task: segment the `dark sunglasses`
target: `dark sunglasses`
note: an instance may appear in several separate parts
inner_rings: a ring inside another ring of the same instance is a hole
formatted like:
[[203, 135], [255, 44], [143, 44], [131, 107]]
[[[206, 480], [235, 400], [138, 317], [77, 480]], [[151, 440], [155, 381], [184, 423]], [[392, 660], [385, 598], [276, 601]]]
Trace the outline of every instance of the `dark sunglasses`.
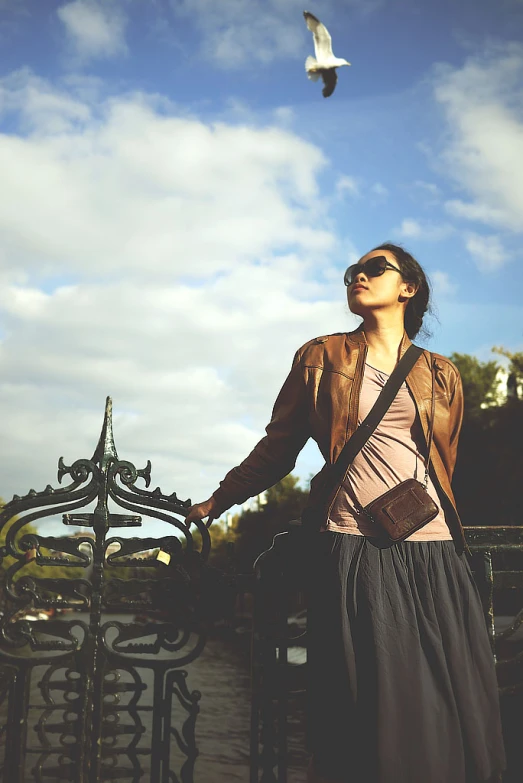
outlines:
[[359, 273], [363, 272], [368, 278], [381, 276], [388, 269], [394, 270], [402, 274], [400, 269], [390, 263], [385, 256], [377, 256], [369, 259], [362, 264], [354, 264], [348, 267], [344, 275], [344, 282], [346, 286], [352, 285], [357, 277]]

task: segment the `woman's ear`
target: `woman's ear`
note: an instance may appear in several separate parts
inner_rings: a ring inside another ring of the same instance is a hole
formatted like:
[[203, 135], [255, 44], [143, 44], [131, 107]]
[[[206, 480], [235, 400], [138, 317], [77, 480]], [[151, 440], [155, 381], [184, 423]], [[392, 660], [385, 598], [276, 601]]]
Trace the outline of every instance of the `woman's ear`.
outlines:
[[409, 299], [413, 297], [418, 292], [419, 286], [412, 282], [407, 281], [403, 281], [401, 285], [400, 299]]

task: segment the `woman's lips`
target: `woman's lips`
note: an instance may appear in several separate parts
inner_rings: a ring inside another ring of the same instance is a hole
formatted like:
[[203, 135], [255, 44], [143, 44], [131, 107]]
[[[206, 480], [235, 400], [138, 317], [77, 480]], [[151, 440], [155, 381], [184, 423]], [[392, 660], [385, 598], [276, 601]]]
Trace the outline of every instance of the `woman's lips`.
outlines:
[[368, 290], [365, 286], [359, 285], [357, 286], [356, 286], [352, 289], [352, 293], [354, 293], [363, 290]]

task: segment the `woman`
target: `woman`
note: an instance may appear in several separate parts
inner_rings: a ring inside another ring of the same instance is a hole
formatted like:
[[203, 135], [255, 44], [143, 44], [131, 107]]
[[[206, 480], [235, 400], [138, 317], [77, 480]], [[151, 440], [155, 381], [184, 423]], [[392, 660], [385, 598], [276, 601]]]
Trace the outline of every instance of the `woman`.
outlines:
[[[456, 367], [444, 356], [423, 351], [379, 425], [350, 466], [345, 478], [326, 495], [321, 472], [312, 480], [309, 505], [320, 508], [320, 531], [309, 610], [308, 742], [312, 756], [308, 780], [315, 783], [475, 783], [500, 780], [505, 763], [495, 671], [481, 605], [464, 551], [466, 545], [451, 486], [463, 409], [462, 384]], [[385, 243], [366, 254], [345, 273], [349, 309], [364, 319], [357, 331], [316, 338], [300, 349], [275, 404], [266, 435], [239, 466], [230, 471], [210, 499], [191, 508], [186, 521], [208, 517], [208, 525], [227, 508], [267, 489], [293, 469], [298, 454], [310, 436], [315, 439], [328, 465], [336, 460], [346, 441], [369, 412], [385, 382], [419, 330], [430, 302], [427, 278], [416, 260], [401, 247]], [[379, 544], [373, 524], [361, 511], [363, 506], [404, 480], [424, 475], [433, 391], [431, 361], [435, 361], [435, 411], [428, 491], [438, 506], [438, 516], [402, 542], [386, 546]]]

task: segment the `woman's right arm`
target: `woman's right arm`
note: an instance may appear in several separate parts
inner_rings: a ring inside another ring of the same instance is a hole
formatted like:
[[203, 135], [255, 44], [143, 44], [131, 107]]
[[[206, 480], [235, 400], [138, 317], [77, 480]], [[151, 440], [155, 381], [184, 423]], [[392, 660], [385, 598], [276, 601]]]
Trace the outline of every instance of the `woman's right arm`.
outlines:
[[190, 508], [185, 520], [188, 525], [192, 522], [207, 518], [206, 526], [209, 527], [215, 519], [219, 517], [222, 512], [218, 510], [218, 506], [213, 496], [202, 503], [193, 504]]
[[276, 483], [293, 470], [299, 453], [310, 436], [309, 423], [309, 408], [305, 375], [306, 370], [301, 362], [301, 350], [296, 353], [291, 370], [280, 391], [274, 405], [271, 420], [266, 429], [266, 434], [242, 463], [229, 472], [209, 499], [191, 507], [185, 521], [189, 522], [207, 517], [207, 527], [222, 513], [234, 504], [242, 503], [250, 497], [259, 494]]

